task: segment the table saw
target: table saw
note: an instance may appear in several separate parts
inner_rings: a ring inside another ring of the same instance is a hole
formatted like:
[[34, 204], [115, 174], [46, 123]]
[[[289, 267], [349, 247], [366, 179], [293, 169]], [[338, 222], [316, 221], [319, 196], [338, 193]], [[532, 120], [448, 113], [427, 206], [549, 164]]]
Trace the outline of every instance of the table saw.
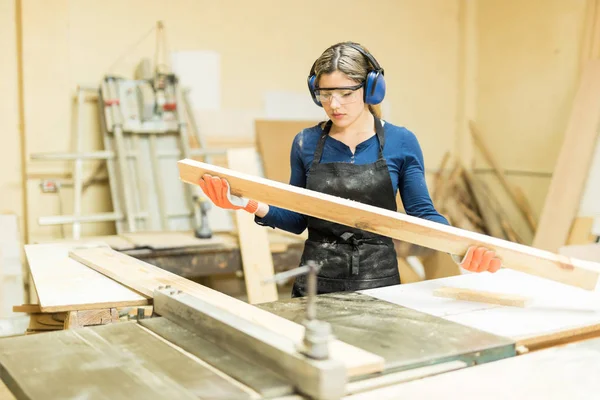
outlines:
[[[493, 274], [470, 274], [423, 282], [355, 292], [322, 295], [315, 298], [316, 319], [330, 324], [332, 336], [328, 337], [328, 355], [324, 358], [310, 357], [302, 348], [308, 298], [286, 299], [253, 306], [106, 247], [73, 248], [69, 253], [69, 275], [83, 277], [94, 285], [85, 287], [85, 298], [72, 283], [64, 288], [34, 276], [41, 309], [62, 310], [124, 305], [146, 299], [153, 305], [154, 315], [129, 321], [11, 338], [0, 339], [0, 377], [17, 399], [147, 399], [151, 398], [236, 399], [268, 398], [283, 399], [393, 399], [409, 392], [413, 397], [446, 394], [443, 384], [460, 391], [463, 398], [475, 393], [489, 399], [500, 386], [511, 387], [511, 398], [529, 398], [533, 390], [541, 385], [540, 380], [523, 378], [542, 366], [549, 380], [568, 371], [571, 380], [561, 383], [562, 392], [575, 394], [584, 389], [598, 389], [590, 378], [594, 374], [592, 366], [600, 362], [599, 341], [588, 337], [600, 335], [599, 294], [511, 271]], [[538, 301], [528, 308], [509, 307], [432, 297], [433, 290], [440, 286], [473, 287], [519, 292], [524, 288]], [[560, 348], [556, 344], [577, 339], [589, 339]], [[110, 288], [110, 293], [92, 293], [99, 287]], [[519, 370], [520, 386], [510, 385]], [[478, 381], [494, 381], [494, 385], [478, 386]], [[62, 293], [60, 305], [55, 294], [57, 287]], [[566, 368], [560, 360], [570, 363]]]

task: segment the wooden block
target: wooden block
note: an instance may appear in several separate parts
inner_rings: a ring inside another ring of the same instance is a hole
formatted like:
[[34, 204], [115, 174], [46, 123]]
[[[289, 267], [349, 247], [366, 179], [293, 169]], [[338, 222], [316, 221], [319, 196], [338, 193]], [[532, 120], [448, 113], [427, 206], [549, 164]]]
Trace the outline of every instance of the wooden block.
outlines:
[[546, 251], [482, 234], [415, 217], [342, 198], [238, 172], [208, 164], [186, 159], [178, 162], [180, 177], [182, 181], [195, 185], [204, 174], [226, 178], [230, 184], [232, 193], [293, 211], [397, 239], [452, 254], [464, 255], [470, 246], [479, 245], [494, 250], [503, 263], [504, 267], [593, 291], [600, 278], [600, 266], [596, 263], [574, 260]]
[[517, 307], [526, 307], [532, 302], [532, 298], [516, 295], [506, 294], [484, 291], [450, 287], [441, 287], [443, 288], [438, 288], [433, 291], [434, 296], [450, 298], [460, 300], [486, 303]]
[[89, 310], [75, 311], [68, 311], [64, 325], [64, 329], [74, 329], [89, 326], [103, 325], [119, 321], [116, 308], [112, 308], [110, 309]]
[[[70, 256], [93, 269], [147, 296], [153, 296], [154, 290], [160, 286], [170, 285], [175, 289], [181, 290], [191, 295], [202, 299], [207, 302], [276, 332], [283, 337], [287, 338], [298, 344], [302, 342], [305, 328], [301, 325], [209, 288], [162, 269], [109, 248], [90, 248], [73, 250]], [[384, 361], [382, 357], [376, 355], [335, 339], [330, 345], [330, 352], [332, 359], [344, 362], [348, 376], [355, 376], [378, 372], [384, 370]]]

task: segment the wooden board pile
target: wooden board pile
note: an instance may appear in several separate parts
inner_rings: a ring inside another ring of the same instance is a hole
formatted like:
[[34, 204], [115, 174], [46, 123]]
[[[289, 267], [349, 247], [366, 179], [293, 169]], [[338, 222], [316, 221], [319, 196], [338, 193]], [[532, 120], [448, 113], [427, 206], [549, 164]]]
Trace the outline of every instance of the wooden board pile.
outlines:
[[[451, 160], [451, 155], [447, 152], [435, 177], [431, 195], [436, 209], [448, 219], [451, 225], [464, 229], [519, 243], [524, 243], [512, 227], [507, 214], [500, 203], [483, 180], [479, 178], [465, 168], [459, 160]], [[452, 163], [452, 167], [447, 168], [448, 163]]]

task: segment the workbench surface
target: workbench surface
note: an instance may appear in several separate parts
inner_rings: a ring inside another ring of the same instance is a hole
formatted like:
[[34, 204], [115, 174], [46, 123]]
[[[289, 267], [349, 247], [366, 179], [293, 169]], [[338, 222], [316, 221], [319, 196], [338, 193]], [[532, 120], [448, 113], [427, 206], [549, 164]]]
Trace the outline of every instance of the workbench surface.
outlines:
[[[579, 331], [596, 331], [600, 334], [600, 293], [570, 286], [512, 270], [501, 270], [496, 273], [474, 273], [414, 283], [367, 290], [358, 292], [432, 315], [501, 336], [509, 337], [526, 344], [534, 341], [539, 337], [546, 335], [575, 334]], [[432, 291], [442, 287], [455, 287], [507, 294], [513, 294], [530, 297], [532, 301], [529, 306], [521, 308], [485, 303], [456, 300], [434, 296]]]
[[[115, 235], [86, 237], [84, 241], [105, 243], [113, 249], [164, 269], [189, 279], [222, 274], [231, 274], [243, 270], [241, 254], [236, 232], [224, 232], [214, 233], [211, 239], [199, 239], [194, 237], [193, 232], [144, 232]], [[303, 249], [305, 240], [303, 236], [289, 234], [273, 230], [268, 230], [269, 243], [273, 261], [274, 268], [276, 272], [298, 267]], [[50, 241], [44, 243], [72, 243], [70, 239]]]
[[[332, 327], [333, 334], [340, 340], [385, 358], [386, 372], [403, 370], [455, 360], [464, 361], [468, 364], [483, 363], [515, 355], [515, 342], [510, 339], [491, 334], [408, 308], [362, 294], [349, 292], [345, 293], [319, 295], [316, 302], [317, 318], [329, 322]], [[298, 323], [305, 319], [306, 298], [297, 298], [281, 301], [259, 304], [258, 307]]]

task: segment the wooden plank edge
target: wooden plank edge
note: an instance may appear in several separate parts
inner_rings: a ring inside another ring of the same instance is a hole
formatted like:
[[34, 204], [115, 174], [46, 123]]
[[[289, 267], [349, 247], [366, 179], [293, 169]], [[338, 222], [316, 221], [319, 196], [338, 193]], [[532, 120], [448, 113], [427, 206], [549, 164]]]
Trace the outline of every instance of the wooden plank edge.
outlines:
[[572, 327], [567, 329], [563, 329], [539, 335], [517, 338], [516, 340], [517, 346], [525, 346], [529, 351], [533, 351], [564, 344], [600, 337], [600, 324], [594, 324]]
[[434, 296], [466, 301], [479, 302], [491, 304], [496, 304], [506, 306], [519, 307], [523, 308], [528, 306], [533, 302], [533, 298], [524, 296], [509, 294], [461, 288], [449, 287], [443, 287], [437, 288], [432, 292]]
[[144, 300], [134, 300], [128, 301], [110, 302], [106, 302], [90, 304], [74, 304], [66, 306], [40, 306], [40, 312], [44, 313], [61, 312], [73, 311], [94, 310], [114, 308], [132, 307], [139, 306], [146, 306], [152, 304], [152, 299], [148, 299]]
[[[227, 179], [231, 187], [231, 193], [240, 196], [244, 196], [292, 211], [369, 231], [443, 252], [460, 255], [465, 254], [468, 248], [473, 245], [484, 246], [495, 251], [503, 263], [503, 267], [512, 269], [588, 290], [594, 290], [600, 282], [600, 264], [592, 262], [568, 258], [551, 252], [439, 223], [354, 201], [234, 171], [221, 167], [188, 159], [178, 161], [180, 178], [183, 182], [197, 185], [202, 175], [209, 174]], [[281, 196], [281, 192], [293, 195], [291, 199], [287, 196]], [[333, 208], [336, 215], [326, 211]]]

